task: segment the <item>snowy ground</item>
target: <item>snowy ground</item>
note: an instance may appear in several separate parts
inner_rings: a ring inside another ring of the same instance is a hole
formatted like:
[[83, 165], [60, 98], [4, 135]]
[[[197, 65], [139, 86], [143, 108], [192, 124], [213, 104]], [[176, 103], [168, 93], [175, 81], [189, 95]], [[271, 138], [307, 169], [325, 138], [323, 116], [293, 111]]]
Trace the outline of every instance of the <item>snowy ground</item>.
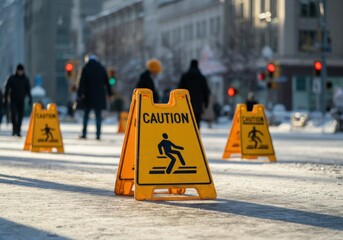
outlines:
[[222, 121], [211, 129], [203, 122], [201, 134], [219, 198], [212, 201], [165, 201], [159, 202], [137, 201], [130, 197], [121, 197], [113, 195], [113, 188], [123, 139], [123, 135], [116, 133], [117, 126], [109, 120], [103, 129], [102, 141], [95, 141], [94, 124], [90, 128], [89, 140], [78, 140], [81, 127], [75, 123], [61, 123], [66, 154], [31, 153], [22, 151], [24, 139], [10, 137], [10, 129], [5, 127], [0, 133], [0, 239], [205, 239], [343, 239], [343, 134], [322, 133], [322, 129], [314, 126], [290, 131], [289, 123], [270, 128], [278, 162], [273, 164], [263, 160], [246, 161], [238, 158], [228, 161], [221, 160], [231, 122]]

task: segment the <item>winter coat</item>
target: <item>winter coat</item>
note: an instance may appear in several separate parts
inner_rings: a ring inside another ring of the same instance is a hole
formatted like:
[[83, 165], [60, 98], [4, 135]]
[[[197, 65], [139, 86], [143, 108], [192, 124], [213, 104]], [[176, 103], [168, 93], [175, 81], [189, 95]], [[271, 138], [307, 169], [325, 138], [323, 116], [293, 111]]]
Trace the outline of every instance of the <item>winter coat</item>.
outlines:
[[159, 99], [159, 95], [155, 87], [154, 81], [153, 80], [151, 76], [151, 73], [147, 70], [141, 74], [138, 82], [136, 86], [136, 88], [146, 88], [152, 90], [153, 93], [154, 103], [158, 103]]
[[6, 83], [5, 88], [4, 100], [7, 102], [9, 96], [11, 102], [15, 102], [19, 104], [24, 104], [24, 100], [26, 96], [28, 96], [30, 100], [30, 102], [32, 102], [32, 98], [30, 90], [31, 89], [29, 79], [24, 75], [20, 76], [16, 74], [10, 76]]
[[258, 104], [258, 102], [257, 101], [252, 99], [253, 100], [246, 100], [245, 104], [246, 104], [247, 111], [252, 111], [253, 110], [253, 106], [256, 104]]
[[184, 73], [181, 77], [178, 87], [178, 88], [183, 89], [187, 89], [189, 92], [191, 100], [191, 102], [194, 113], [199, 114], [203, 113], [203, 107], [207, 108], [209, 99], [209, 94], [210, 90], [209, 90], [206, 78], [204, 77], [198, 68], [199, 67], [191, 67], [188, 72]]
[[105, 69], [98, 61], [94, 60], [89, 60], [82, 70], [78, 91], [78, 98], [85, 98], [85, 108], [90, 109], [106, 109], [106, 91], [109, 96], [113, 95], [112, 94], [112, 90], [108, 81], [108, 77], [107, 73]]

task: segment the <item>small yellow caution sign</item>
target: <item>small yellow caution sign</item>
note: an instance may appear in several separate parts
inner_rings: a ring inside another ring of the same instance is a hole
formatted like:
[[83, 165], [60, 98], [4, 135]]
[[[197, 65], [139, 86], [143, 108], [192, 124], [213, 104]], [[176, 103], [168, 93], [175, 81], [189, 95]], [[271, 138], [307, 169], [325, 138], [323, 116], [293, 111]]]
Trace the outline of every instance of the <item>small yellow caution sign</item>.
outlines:
[[118, 133], [124, 133], [127, 125], [128, 117], [128, 112], [122, 112], [120, 113], [119, 122], [118, 129]]
[[268, 157], [270, 161], [275, 162], [276, 160], [274, 149], [269, 131], [268, 124], [265, 115], [264, 110], [264, 106], [260, 104], [254, 105], [253, 111], [246, 111], [246, 104], [238, 104], [237, 106], [228, 140], [223, 154], [223, 159], [229, 158], [232, 154], [239, 153], [241, 154], [241, 158], [254, 159], [258, 157]]
[[[126, 131], [117, 177], [115, 188], [115, 194], [126, 195], [134, 194], [137, 200], [174, 200], [197, 199], [212, 199], [216, 198], [216, 193], [210, 170], [190, 103], [190, 98], [187, 90], [175, 90], [171, 92], [170, 99], [168, 104], [154, 104], [151, 90], [147, 89], [136, 89], [131, 104], [128, 120], [128, 127]], [[174, 194], [184, 194], [187, 188], [192, 188], [197, 190], [199, 196], [177, 196]], [[162, 192], [155, 192], [156, 189], [167, 189], [170, 195], [160, 196]], [[136, 186], [134, 192], [132, 191], [133, 183]]]
[[35, 103], [31, 114], [29, 127], [24, 147], [24, 150], [30, 150], [33, 152], [40, 152], [45, 151], [52, 152], [52, 148], [56, 148], [59, 153], [63, 153], [64, 151], [61, 132], [60, 130], [58, 114], [57, 109], [55, 104], [49, 104], [47, 109], [42, 109], [42, 105], [38, 103]]

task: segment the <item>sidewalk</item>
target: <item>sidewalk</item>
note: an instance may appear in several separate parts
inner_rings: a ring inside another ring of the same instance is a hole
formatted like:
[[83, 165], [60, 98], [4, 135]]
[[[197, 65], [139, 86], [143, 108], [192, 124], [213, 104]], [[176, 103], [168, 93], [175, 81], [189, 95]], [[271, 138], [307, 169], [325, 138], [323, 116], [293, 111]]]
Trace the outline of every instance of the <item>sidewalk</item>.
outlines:
[[116, 134], [116, 127], [107, 125], [103, 129], [102, 141], [96, 141], [93, 126], [91, 126], [88, 140], [77, 140], [80, 126], [73, 124], [62, 124], [62, 132], [64, 140], [65, 154], [34, 153], [22, 151], [25, 138], [11, 138], [9, 130], [0, 133], [0, 239], [160, 239], [323, 239], [343, 239], [343, 219], [342, 170], [341, 166], [325, 165], [303, 165], [279, 163], [273, 164], [257, 161], [224, 161], [220, 158], [228, 133], [216, 134], [214, 139], [208, 136], [212, 130], [205, 130], [203, 139], [219, 199], [212, 201], [167, 201], [161, 202], [137, 201], [130, 197], [114, 196], [113, 189], [124, 135]]

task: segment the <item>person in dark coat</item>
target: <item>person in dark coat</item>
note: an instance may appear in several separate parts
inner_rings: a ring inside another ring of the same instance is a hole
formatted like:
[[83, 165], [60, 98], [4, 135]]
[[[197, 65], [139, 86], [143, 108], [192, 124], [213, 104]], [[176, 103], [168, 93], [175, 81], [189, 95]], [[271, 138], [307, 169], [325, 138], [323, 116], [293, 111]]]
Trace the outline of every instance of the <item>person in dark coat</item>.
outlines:
[[154, 104], [159, 102], [159, 95], [154, 83], [154, 80], [157, 76], [162, 70], [162, 66], [160, 62], [156, 59], [152, 59], [148, 61], [147, 60], [146, 67], [148, 69], [141, 74], [138, 82], [136, 86], [136, 88], [147, 88], [153, 91]]
[[4, 103], [7, 107], [8, 103], [8, 99], [10, 102], [10, 106], [12, 125], [13, 126], [12, 131], [12, 136], [21, 136], [21, 130], [22, 120], [24, 115], [25, 97], [28, 96], [29, 98], [29, 104], [32, 105], [32, 97], [30, 91], [31, 88], [29, 80], [25, 74], [24, 67], [21, 63], [17, 65], [16, 73], [10, 76], [5, 85]]
[[188, 71], [182, 75], [179, 83], [178, 88], [183, 89], [187, 89], [189, 92], [191, 100], [191, 103], [196, 120], [198, 128], [200, 128], [200, 122], [202, 113], [204, 108], [207, 108], [208, 104], [210, 91], [206, 79], [198, 67], [198, 60], [192, 60]]
[[89, 116], [90, 111], [93, 109], [95, 113], [96, 119], [96, 139], [100, 141], [101, 131], [101, 123], [102, 119], [101, 114], [102, 110], [106, 109], [106, 90], [108, 96], [112, 96], [112, 90], [108, 81], [108, 76], [106, 70], [100, 63], [94, 55], [90, 55], [88, 58], [88, 61], [82, 70], [78, 91], [78, 98], [84, 100], [84, 110], [83, 127], [82, 134], [80, 138], [86, 139], [87, 133], [87, 128]]
[[251, 111], [253, 110], [253, 106], [256, 104], [257, 104], [259, 103], [255, 100], [254, 93], [255, 92], [249, 92], [248, 95], [247, 99], [245, 103], [247, 108], [247, 111]]

